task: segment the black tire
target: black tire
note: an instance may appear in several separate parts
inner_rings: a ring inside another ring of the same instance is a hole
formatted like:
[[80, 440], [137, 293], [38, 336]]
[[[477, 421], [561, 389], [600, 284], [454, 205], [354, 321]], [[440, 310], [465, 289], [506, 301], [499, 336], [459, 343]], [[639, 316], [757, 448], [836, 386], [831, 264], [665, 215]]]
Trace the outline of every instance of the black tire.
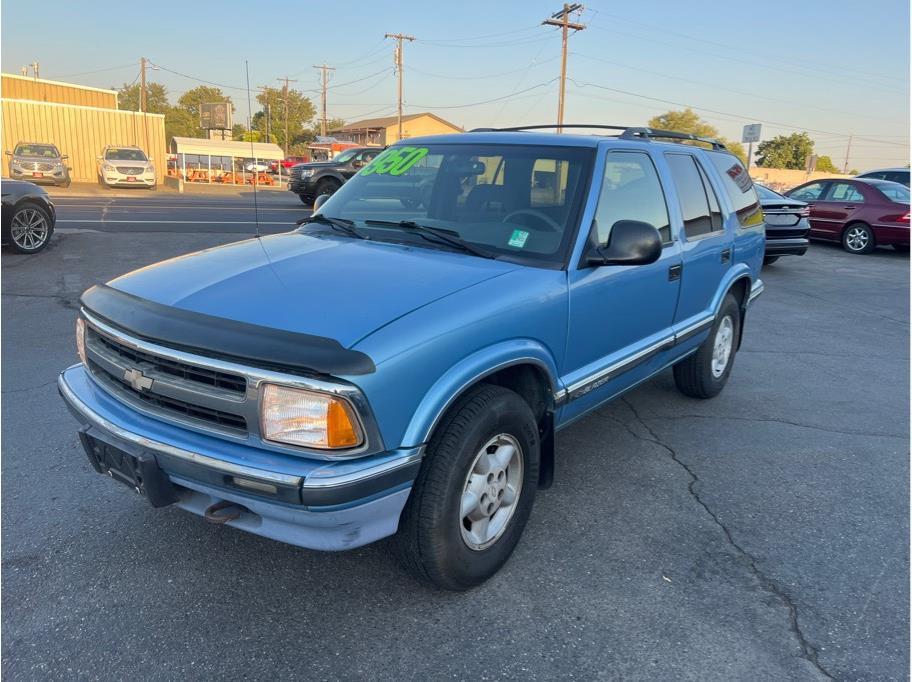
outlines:
[[71, 180], [69, 178], [64, 182], [63, 182], [60, 186], [64, 188], [69, 188], [71, 184]]
[[871, 253], [876, 247], [876, 243], [874, 233], [870, 226], [862, 222], [855, 222], [846, 226], [843, 232], [841, 240], [844, 250], [850, 253], [859, 255]]
[[152, 186], [148, 186], [148, 189], [151, 191], [156, 191], [157, 189], [157, 184], [153, 184]]
[[[8, 226], [4, 228], [3, 240], [11, 250], [17, 253], [31, 255], [42, 251], [50, 241], [54, 230], [54, 226], [49, 213], [45, 208], [38, 204], [30, 202], [24, 202], [13, 209]], [[28, 212], [36, 212], [44, 222], [46, 229], [43, 240], [33, 244], [29, 243], [32, 238], [20, 237], [20, 241], [14, 238], [13, 227], [19, 217], [30, 222], [30, 217], [35, 215]]]
[[765, 256], [763, 260], [763, 265], [766, 266], [771, 265], [776, 262], [779, 258], [779, 256]]
[[312, 206], [316, 197], [312, 197], [314, 196], [303, 194], [298, 194], [299, 198], [304, 204], [308, 206]]
[[315, 188], [315, 198], [325, 194], [330, 195], [334, 194], [341, 186], [341, 184], [338, 180], [331, 178], [325, 178], [318, 182]]
[[909, 253], [910, 249], [910, 245], [906, 244], [907, 245], [893, 244], [893, 249], [901, 253]]
[[[399, 529], [393, 543], [398, 558], [409, 572], [422, 582], [444, 589], [459, 591], [481, 584], [499, 570], [509, 558], [523, 531], [531, 511], [537, 486], [540, 452], [539, 431], [533, 414], [527, 403], [514, 392], [499, 386], [482, 384], [472, 389], [449, 410], [430, 441], [425, 459], [400, 520]], [[523, 475], [513, 511], [508, 517], [499, 536], [492, 538], [489, 546], [473, 549], [464, 538], [466, 521], [460, 510], [469, 475], [482, 452], [493, 452], [484, 445], [505, 434], [519, 444], [522, 466], [516, 465]]]
[[[708, 336], [695, 353], [675, 364], [673, 370], [676, 386], [684, 394], [691, 397], [705, 399], [718, 395], [726, 383], [733, 366], [741, 328], [740, 321], [740, 307], [734, 296], [730, 292], [725, 298]], [[731, 328], [731, 346], [726, 365], [719, 374], [713, 371], [713, 360], [716, 340], [726, 318], [730, 320]]]

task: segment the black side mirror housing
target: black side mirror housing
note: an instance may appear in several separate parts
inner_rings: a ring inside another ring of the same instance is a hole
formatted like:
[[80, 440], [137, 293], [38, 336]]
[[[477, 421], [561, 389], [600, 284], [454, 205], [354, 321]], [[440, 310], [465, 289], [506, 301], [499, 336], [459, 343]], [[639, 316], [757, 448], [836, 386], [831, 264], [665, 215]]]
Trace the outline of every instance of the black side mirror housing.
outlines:
[[591, 266], [612, 265], [643, 265], [655, 262], [660, 258], [662, 250], [662, 243], [658, 230], [651, 224], [639, 221], [627, 220], [620, 220], [613, 225], [607, 245], [592, 247], [586, 256], [586, 263]]
[[61, 160], [67, 160], [69, 158], [68, 155], [63, 155], [59, 158], [61, 158]]
[[317, 213], [322, 206], [329, 199], [331, 195], [327, 194], [322, 194], [317, 197], [314, 202], [313, 209], [313, 213]]
[[351, 166], [354, 168], [360, 168], [364, 166], [365, 164], [363, 160], [359, 159], [356, 159], [351, 162]]

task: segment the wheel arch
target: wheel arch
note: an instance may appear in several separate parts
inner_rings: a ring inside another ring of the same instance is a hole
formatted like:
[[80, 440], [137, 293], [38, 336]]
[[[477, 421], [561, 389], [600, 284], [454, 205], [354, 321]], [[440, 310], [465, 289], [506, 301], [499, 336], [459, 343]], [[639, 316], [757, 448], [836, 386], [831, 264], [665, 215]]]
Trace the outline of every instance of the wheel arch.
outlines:
[[434, 384], [424, 397], [415, 412], [404, 436], [403, 443], [426, 444], [445, 415], [466, 393], [480, 384], [494, 384], [514, 391], [529, 405], [539, 424], [541, 447], [540, 485], [547, 487], [553, 478], [553, 416], [559, 388], [557, 367], [548, 350], [536, 341], [524, 340], [518, 343], [503, 344], [477, 352], [456, 364]]

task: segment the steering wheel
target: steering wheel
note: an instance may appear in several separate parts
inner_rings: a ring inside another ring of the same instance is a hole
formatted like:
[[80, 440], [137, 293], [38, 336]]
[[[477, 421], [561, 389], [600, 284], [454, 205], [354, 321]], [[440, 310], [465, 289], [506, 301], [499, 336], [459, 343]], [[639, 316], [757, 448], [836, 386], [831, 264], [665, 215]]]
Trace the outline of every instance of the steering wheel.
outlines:
[[511, 212], [504, 217], [502, 222], [507, 223], [515, 216], [525, 215], [540, 221], [541, 228], [536, 228], [527, 224], [525, 225], [533, 229], [540, 229], [543, 231], [558, 232], [562, 231], [562, 227], [554, 220], [542, 212], [534, 209], [520, 209]]

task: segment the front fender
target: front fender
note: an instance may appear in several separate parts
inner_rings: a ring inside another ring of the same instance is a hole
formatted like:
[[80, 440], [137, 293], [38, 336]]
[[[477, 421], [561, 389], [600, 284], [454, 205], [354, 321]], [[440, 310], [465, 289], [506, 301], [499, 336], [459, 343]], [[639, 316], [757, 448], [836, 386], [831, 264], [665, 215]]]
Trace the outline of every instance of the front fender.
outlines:
[[522, 338], [504, 341], [482, 349], [466, 357], [453, 366], [435, 382], [421, 400], [408, 425], [402, 442], [418, 445], [426, 442], [445, 412], [465, 390], [483, 378], [507, 367], [522, 364], [532, 364], [542, 370], [548, 380], [552, 397], [560, 390], [557, 366], [549, 350], [541, 343], [532, 339]]

